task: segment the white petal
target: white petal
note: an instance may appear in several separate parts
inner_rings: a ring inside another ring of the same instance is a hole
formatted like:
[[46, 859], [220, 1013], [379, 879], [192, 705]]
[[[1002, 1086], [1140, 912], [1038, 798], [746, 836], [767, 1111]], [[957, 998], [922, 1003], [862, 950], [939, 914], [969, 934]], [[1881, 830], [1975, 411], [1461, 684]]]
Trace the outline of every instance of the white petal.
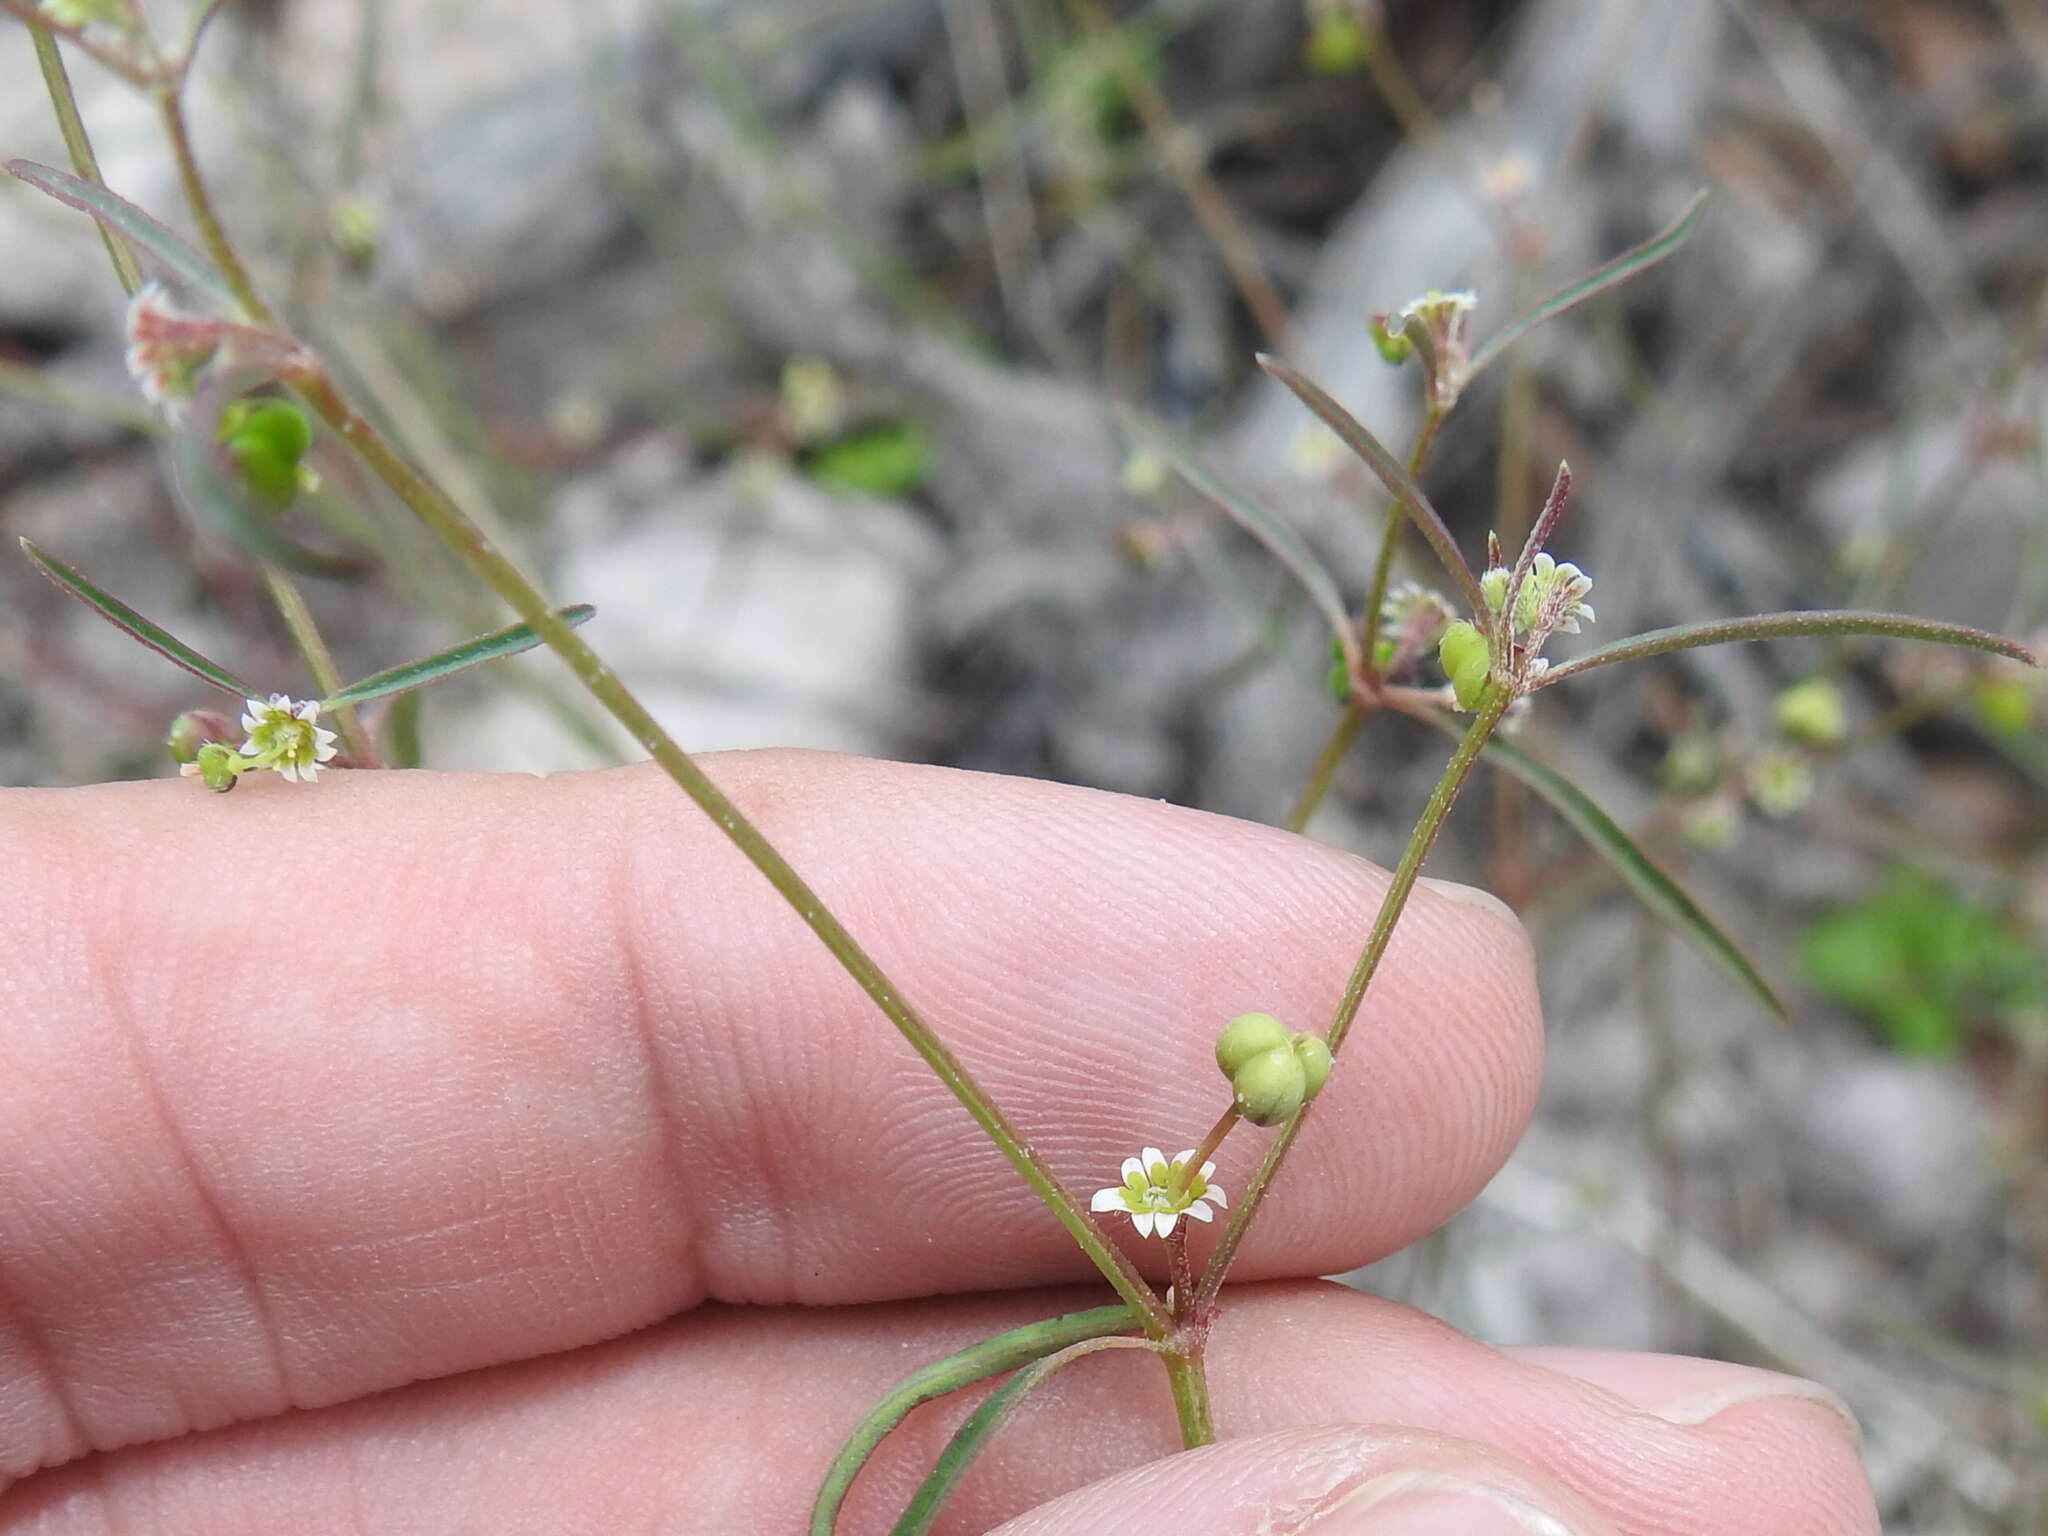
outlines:
[[1157, 1147], [1147, 1147], [1142, 1150], [1141, 1157], [1142, 1163], [1148, 1174], [1155, 1165], [1163, 1165], [1167, 1161], [1163, 1153]]
[[299, 765], [298, 770], [301, 779], [305, 782], [313, 782], [317, 780], [318, 772], [318, 766], [316, 762], [309, 761]]
[[268, 709], [289, 715], [293, 708], [293, 701], [286, 695], [279, 692], [270, 696], [267, 705]]
[[1163, 1238], [1169, 1236], [1173, 1231], [1178, 1219], [1178, 1213], [1163, 1212], [1158, 1214], [1156, 1218], [1157, 1226], [1157, 1235]]
[[1120, 1166], [1120, 1172], [1124, 1180], [1129, 1181], [1134, 1175], [1142, 1181], [1147, 1177], [1143, 1162], [1138, 1157], [1127, 1157]]
[[[252, 737], [246, 737], [238, 750], [243, 755], [254, 755], [259, 750]], [[249, 723], [245, 720], [245, 729]]]
[[1213, 1178], [1216, 1170], [1216, 1166], [1213, 1160], [1204, 1162], [1199, 1170], [1200, 1176], [1206, 1181]]
[[1099, 1189], [1091, 1198], [1090, 1211], [1099, 1212], [1124, 1209], [1122, 1186]]
[[321, 711], [321, 703], [316, 700], [310, 700], [298, 705], [293, 712], [298, 719], [310, 723], [316, 720]]
[[296, 782], [298, 777], [298, 771], [291, 761], [287, 760], [280, 763], [276, 770], [286, 782]]
[[1132, 1217], [1137, 1233], [1141, 1236], [1152, 1236], [1155, 1219], [1155, 1213], [1148, 1211], [1134, 1212]]
[[1221, 1186], [1211, 1183], [1205, 1191], [1203, 1199], [1212, 1203], [1219, 1208], [1228, 1209], [1228, 1200]]
[[267, 707], [263, 700], [248, 698], [244, 700], [246, 714], [260, 716]]
[[1196, 1149], [1190, 1148], [1177, 1153], [1173, 1161], [1176, 1165], [1184, 1165], [1192, 1162], [1195, 1155]]
[[1213, 1214], [1204, 1200], [1197, 1200], [1189, 1205], [1184, 1214], [1191, 1219], [1209, 1223], [1213, 1218]]

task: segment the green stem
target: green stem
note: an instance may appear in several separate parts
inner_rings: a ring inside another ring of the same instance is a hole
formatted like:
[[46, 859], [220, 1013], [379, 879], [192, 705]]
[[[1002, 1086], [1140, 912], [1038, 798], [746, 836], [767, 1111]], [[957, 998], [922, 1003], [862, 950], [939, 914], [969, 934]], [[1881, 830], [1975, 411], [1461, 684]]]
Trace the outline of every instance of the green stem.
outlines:
[[[1337, 1055], [1391, 940], [1396, 925], [1457, 794], [1512, 699], [1507, 689], [1497, 687], [1474, 719], [1442, 773], [1404, 849], [1325, 1037], [1333, 1056]], [[1266, 1192], [1314, 1105], [1310, 1100], [1282, 1127], [1239, 1203], [1202, 1277], [1196, 1315], [1213, 1301]]]
[[1196, 1344], [1183, 1351], [1168, 1349], [1163, 1356], [1184, 1447], [1190, 1449], [1215, 1442], [1216, 1435], [1210, 1407], [1202, 1345]]
[[[1353, 696], [1334, 725], [1286, 820], [1286, 829], [1299, 833], [1305, 831], [1371, 708]], [[1380, 676], [1375, 659], [1384, 618], [1382, 613], [1401, 526], [1405, 520], [1402, 500], [1389, 506], [1365, 606], [1359, 620], [1362, 644], [1359, 662], [1361, 672], [1377, 685]], [[1405, 461], [1410, 480], [1419, 475], [1447, 411], [1426, 403], [1425, 414]]]
[[[1374, 658], [1383, 620], [1382, 610], [1388, 589], [1400, 531], [1406, 519], [1402, 506], [1397, 502], [1388, 511], [1361, 620], [1364, 666], [1370, 676], [1378, 677]], [[1447, 411], [1432, 403], [1426, 403], [1424, 417], [1405, 461], [1410, 480], [1418, 477]]]
[[241, 307], [248, 323], [275, 330], [277, 321], [258, 293], [222, 225], [198, 166], [188, 131], [179, 88], [174, 85], [158, 90], [157, 102], [176, 165], [185, 199], [204, 248]]
[[893, 1023], [1046, 1205], [1155, 1338], [1165, 1337], [1170, 1320], [1157, 1296], [964, 1067], [808, 884], [660, 726], [603, 661], [553, 611], [549, 603], [456, 505], [418, 472], [347, 402], [324, 375], [312, 374], [293, 381], [304, 399], [422, 521], [469, 565], [565, 662], [597, 701], [623, 726], [784, 898], [867, 995]]
[[[28, 27], [51, 104], [75, 173], [82, 179], [99, 186], [105, 185], [90, 139], [82, 118], [56, 38], [47, 26], [31, 23]], [[124, 292], [133, 295], [141, 284], [141, 274], [133, 255], [103, 223], [98, 229]]]
[[[329, 650], [300, 592], [281, 569], [267, 560], [259, 563], [262, 575], [272, 599], [319, 692], [314, 697], [327, 698], [341, 691], [342, 683]], [[340, 705], [331, 710], [336, 728], [349, 755], [361, 766], [375, 766], [379, 761], [376, 751], [361, 728], [353, 705]]]
[[1313, 767], [1288, 815], [1285, 825], [1288, 831], [1299, 833], [1304, 831], [1331, 785], [1337, 769], [1353, 743], [1369, 710], [1355, 698], [1345, 706], [1324, 743]]

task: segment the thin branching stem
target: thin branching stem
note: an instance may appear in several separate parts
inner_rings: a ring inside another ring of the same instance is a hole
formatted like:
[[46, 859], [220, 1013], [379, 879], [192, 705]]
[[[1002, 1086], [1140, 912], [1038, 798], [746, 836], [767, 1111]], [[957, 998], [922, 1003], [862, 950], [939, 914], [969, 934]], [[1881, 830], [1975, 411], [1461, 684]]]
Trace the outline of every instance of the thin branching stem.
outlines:
[[183, 194], [206, 252], [252, 325], [276, 330], [276, 319], [256, 290], [218, 216], [191, 143], [179, 86], [161, 87], [155, 99], [177, 167]]
[[544, 597], [445, 494], [419, 474], [342, 396], [324, 375], [315, 373], [291, 381], [314, 411], [353, 448], [375, 474], [556, 652], [601, 706], [617, 720], [772, 885], [973, 1117], [1156, 1339], [1166, 1336], [1171, 1321], [1154, 1292], [891, 980], [790, 864], [677, 744], [608, 666], [555, 613]]
[[[1392, 568], [1401, 529], [1408, 516], [1401, 501], [1397, 500], [1388, 510], [1361, 620], [1361, 637], [1363, 644], [1363, 667], [1369, 676], [1378, 677], [1374, 658], [1383, 622], [1382, 608], [1390, 585]], [[1423, 420], [1404, 463], [1410, 479], [1418, 479], [1447, 411], [1433, 403], [1427, 403]]]
[[[1509, 690], [1499, 687], [1481, 708], [1442, 773], [1412, 833], [1381, 902], [1369, 935], [1325, 1035], [1333, 1057], [1340, 1051], [1386, 950], [1424, 863], [1459, 792], [1512, 698]], [[1313, 1109], [1314, 1101], [1308, 1102], [1279, 1130], [1241, 1199], [1201, 1279], [1197, 1301], [1197, 1316], [1212, 1303], [1273, 1179]]]

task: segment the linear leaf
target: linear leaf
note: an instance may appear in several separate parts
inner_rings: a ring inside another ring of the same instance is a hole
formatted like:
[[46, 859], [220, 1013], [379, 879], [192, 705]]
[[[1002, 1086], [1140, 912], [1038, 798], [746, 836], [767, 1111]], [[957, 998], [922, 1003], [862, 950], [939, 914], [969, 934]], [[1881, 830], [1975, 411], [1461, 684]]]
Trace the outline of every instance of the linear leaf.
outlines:
[[24, 537], [19, 541], [26, 554], [53, 582], [134, 639], [210, 685], [244, 700], [256, 694], [251, 686], [108, 593], [93, 584], [66, 565], [45, 553]]
[[1130, 1307], [1119, 1304], [1059, 1316], [998, 1334], [911, 1373], [881, 1398], [861, 1421], [832, 1462], [816, 1496], [808, 1530], [810, 1536], [832, 1536], [837, 1514], [856, 1475], [887, 1434], [921, 1403], [1027, 1364], [1077, 1343], [1137, 1329], [1141, 1321]]
[[1260, 367], [1291, 390], [1373, 470], [1401, 510], [1415, 523], [1463, 594], [1476, 622], [1482, 622], [1488, 612], [1473, 574], [1445, 524], [1403, 465], [1361, 424], [1321, 388], [1285, 364], [1263, 353], [1256, 357]]
[[1650, 860], [1637, 842], [1571, 780], [1498, 737], [1485, 747], [1484, 758], [1522, 782], [1549, 803], [1595, 852], [1604, 859], [1647, 910], [1666, 923], [1727, 972], [1781, 1019], [1788, 1015], [1783, 1002], [1759, 970], [1687, 894]]
[[1304, 590], [1348, 655], [1356, 646], [1356, 636], [1334, 578], [1301, 535], [1246, 491], [1223, 475], [1192, 445], [1161, 422], [1134, 409], [1120, 408], [1118, 414], [1132, 435], [1268, 550]]
[[1643, 243], [1618, 256], [1556, 292], [1490, 339], [1471, 360], [1463, 377], [1468, 380], [1479, 373], [1511, 345], [1533, 329], [1665, 259], [1686, 242], [1697, 229], [1707, 197], [1705, 189], [1696, 193], [1673, 223]]
[[1110, 1349], [1151, 1347], [1144, 1340], [1112, 1336], [1080, 1341], [1022, 1368], [992, 1394], [961, 1425], [891, 1531], [891, 1536], [927, 1536], [943, 1505], [963, 1475], [1028, 1394], [1057, 1371], [1087, 1355]]
[[113, 191], [55, 168], [25, 159], [11, 159], [4, 164], [9, 173], [50, 196], [87, 213], [126, 243], [145, 264], [213, 300], [224, 313], [237, 314], [241, 308], [211, 263], [167, 227]]
[[[527, 624], [518, 624], [477, 638], [431, 656], [374, 675], [347, 686], [322, 702], [323, 710], [357, 704], [413, 689], [475, 666], [533, 648], [541, 639]], [[556, 616], [573, 628], [591, 619], [596, 609], [586, 603], [555, 609]]]
[[1816, 610], [1768, 614], [1676, 626], [1637, 634], [1549, 668], [1534, 685], [1543, 688], [1598, 667], [1701, 646], [1799, 636], [1831, 638], [1870, 635], [1942, 643], [1995, 654], [2034, 665], [2040, 665], [2032, 651], [2014, 641], [1971, 627], [1886, 613], [1849, 610]]

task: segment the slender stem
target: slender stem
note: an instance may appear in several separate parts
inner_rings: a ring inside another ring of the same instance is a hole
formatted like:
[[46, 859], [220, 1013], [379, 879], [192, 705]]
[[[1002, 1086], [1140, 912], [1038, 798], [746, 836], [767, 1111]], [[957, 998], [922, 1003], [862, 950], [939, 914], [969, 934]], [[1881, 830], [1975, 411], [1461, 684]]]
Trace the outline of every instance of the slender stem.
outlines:
[[[281, 568], [266, 560], [259, 565], [268, 591], [317, 688], [319, 698], [327, 698], [340, 691], [343, 685], [329, 650], [302, 595]], [[379, 758], [368, 736], [362, 731], [354, 706], [342, 705], [332, 710], [338, 732], [350, 757], [365, 766], [375, 766]]]
[[[1361, 636], [1363, 643], [1363, 665], [1370, 677], [1378, 678], [1374, 658], [1384, 619], [1382, 611], [1389, 586], [1400, 531], [1406, 520], [1402, 506], [1398, 501], [1388, 509], [1365, 606], [1361, 615]], [[1418, 477], [1447, 411], [1433, 403], [1426, 403], [1424, 417], [1406, 459], [1406, 468], [1411, 481]]]
[[1287, 830], [1297, 833], [1304, 832], [1334, 780], [1335, 773], [1355, 740], [1359, 730], [1370, 710], [1354, 697], [1340, 713], [1292, 807], [1285, 823]]
[[[1371, 707], [1353, 696], [1334, 724], [1285, 822], [1288, 831], [1303, 833], [1332, 784], [1337, 769], [1352, 745]], [[1384, 620], [1383, 609], [1400, 530], [1406, 520], [1402, 503], [1397, 500], [1388, 509], [1366, 603], [1360, 618], [1362, 648], [1359, 660], [1361, 671], [1376, 683], [1380, 678], [1375, 657]], [[1419, 474], [1447, 412], [1430, 402], [1405, 460], [1411, 481]]]
[[135, 58], [96, 42], [86, 34], [83, 28], [55, 25], [40, 9], [35, 0], [0, 0], [0, 11], [14, 15], [32, 31], [53, 33], [72, 43], [111, 72], [133, 85], [145, 86], [151, 82], [148, 69]]
[[561, 657], [592, 695], [638, 742], [776, 889], [960, 1102], [1141, 1320], [1151, 1337], [1165, 1337], [1170, 1321], [1158, 1297], [897, 988], [787, 861], [670, 737], [595, 652], [555, 615], [549, 603], [448, 497], [417, 472], [340, 394], [324, 375], [315, 373], [292, 381], [310, 406], [361, 456], [365, 463]]
[[[99, 187], [105, 184], [54, 34], [47, 26], [31, 23], [29, 29], [43, 78], [61, 134], [77, 176]], [[103, 223], [97, 227], [124, 292], [132, 295], [141, 285], [141, 275], [134, 256]]]
[[191, 142], [178, 86], [167, 86], [157, 92], [157, 103], [176, 164], [185, 199], [204, 247], [251, 324], [274, 330], [278, 322], [256, 291], [247, 272], [220, 221], [201, 173]]
[[[1443, 771], [1413, 831], [1380, 904], [1374, 923], [1325, 1036], [1333, 1057], [1340, 1051], [1422, 868], [1457, 795], [1512, 699], [1508, 689], [1498, 687], [1476, 716]], [[1314, 1106], [1310, 1100], [1280, 1129], [1237, 1207], [1202, 1277], [1197, 1313], [1214, 1298], [1272, 1180]]]
[[1168, 1350], [1163, 1354], [1184, 1447], [1190, 1449], [1215, 1442], [1216, 1436], [1207, 1387], [1203, 1345], [1196, 1343], [1182, 1351]]

